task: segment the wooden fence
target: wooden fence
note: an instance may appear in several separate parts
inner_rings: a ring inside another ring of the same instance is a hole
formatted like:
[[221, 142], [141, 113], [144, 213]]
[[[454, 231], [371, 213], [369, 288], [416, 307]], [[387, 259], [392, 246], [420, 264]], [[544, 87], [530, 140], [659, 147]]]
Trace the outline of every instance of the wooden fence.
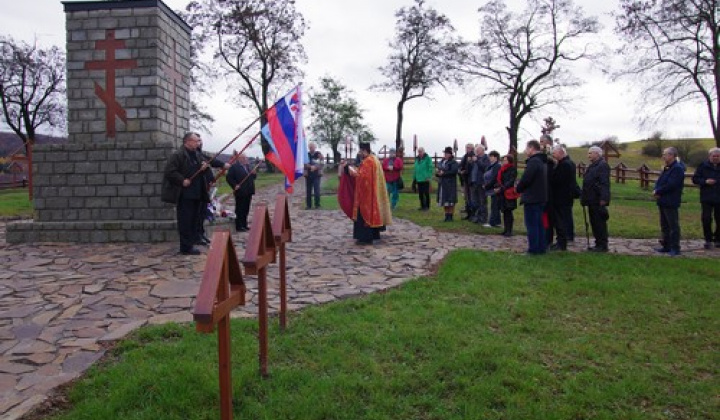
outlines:
[[[611, 168], [611, 175], [615, 183], [625, 184], [627, 180], [639, 181], [641, 189], [650, 189], [662, 172], [658, 170], [651, 170], [645, 163], [636, 169], [630, 168], [621, 162]], [[578, 177], [582, 178], [588, 165], [582, 162], [577, 164], [577, 173]], [[685, 186], [692, 187], [698, 187], [691, 181], [693, 174], [692, 172], [686, 172], [685, 177]], [[406, 165], [414, 164], [414, 157], [404, 157], [402, 162]], [[435, 167], [443, 157], [436, 154], [431, 158]], [[335, 164], [334, 159], [328, 155], [326, 158], [326, 163], [329, 167]], [[524, 169], [525, 165], [523, 162], [518, 162], [518, 169]], [[455, 159], [460, 161], [460, 156]], [[378, 156], [381, 160], [384, 156]]]
[[[629, 168], [621, 162], [611, 168], [611, 177], [614, 179], [615, 183], [625, 184], [627, 180], [638, 180], [642, 189], [649, 189], [655, 182], [663, 171], [651, 170], [645, 163], [636, 169]], [[692, 181], [693, 172], [685, 172], [685, 186], [690, 187], [698, 187]], [[587, 165], [581, 162], [577, 166], [578, 176], [583, 178]]]
[[20, 188], [24, 188], [28, 187], [28, 181], [25, 179], [18, 181], [0, 181], [0, 190], [9, 189]]

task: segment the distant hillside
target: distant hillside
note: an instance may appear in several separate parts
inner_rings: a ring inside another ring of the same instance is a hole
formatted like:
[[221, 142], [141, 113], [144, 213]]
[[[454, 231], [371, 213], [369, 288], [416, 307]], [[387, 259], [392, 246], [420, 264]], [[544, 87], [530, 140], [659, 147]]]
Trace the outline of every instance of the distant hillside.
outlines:
[[[612, 168], [620, 162], [624, 163], [627, 167], [635, 169], [639, 168], [643, 164], [648, 165], [652, 170], [660, 170], [664, 165], [660, 157], [649, 157], [642, 154], [642, 147], [647, 144], [647, 140], [640, 140], [638, 141], [626, 142], [619, 145], [620, 158], [610, 158], [609, 163]], [[711, 148], [715, 146], [714, 140], [705, 138], [700, 139], [694, 138], [689, 138], [685, 139], [663, 139], [663, 147], [668, 147], [680, 143], [691, 144], [690, 147], [693, 153], [699, 153], [703, 155]], [[568, 152], [575, 163], [583, 162], [588, 164], [587, 151], [588, 147], [587, 145], [578, 147], [569, 147]]]
[[[12, 153], [17, 151], [23, 144], [21, 139], [15, 134], [11, 132], [0, 132], [0, 157], [5, 157]], [[36, 144], [58, 144], [67, 142], [67, 138], [43, 135], [37, 135], [36, 139]], [[18, 153], [24, 154], [24, 149], [21, 149]]]

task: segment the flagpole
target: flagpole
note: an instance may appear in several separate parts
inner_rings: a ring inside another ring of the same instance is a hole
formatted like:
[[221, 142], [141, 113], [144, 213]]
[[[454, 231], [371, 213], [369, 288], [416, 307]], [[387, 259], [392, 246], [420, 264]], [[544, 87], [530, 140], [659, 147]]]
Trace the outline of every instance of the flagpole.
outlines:
[[[266, 109], [255, 119], [236, 136], [211, 158], [210, 161], [214, 160], [233, 143], [241, 136], [244, 134], [272, 108], [272, 106]], [[189, 179], [191, 181], [200, 173], [205, 169], [201, 168], [192, 175]], [[283, 97], [287, 96], [293, 89], [297, 89], [301, 84], [297, 84], [294, 88], [289, 90]]]
[[[262, 132], [258, 132], [239, 152], [233, 154], [231, 158], [227, 163], [231, 165], [235, 162], [242, 153], [258, 138], [261, 133]], [[219, 171], [215, 178], [213, 182], [217, 182], [220, 177], [228, 171], [224, 168], [220, 171]]]
[[233, 191], [237, 191], [243, 184], [252, 174], [253, 170], [254, 172], [264, 160], [260, 159], [254, 166], [248, 174], [237, 184], [233, 190]]

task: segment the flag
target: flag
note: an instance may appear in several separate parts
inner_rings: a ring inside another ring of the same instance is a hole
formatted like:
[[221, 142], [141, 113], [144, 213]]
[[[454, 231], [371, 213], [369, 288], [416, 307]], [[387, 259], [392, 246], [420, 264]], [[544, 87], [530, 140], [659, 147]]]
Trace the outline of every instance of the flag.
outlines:
[[308, 161], [307, 145], [302, 124], [302, 114], [301, 85], [298, 85], [266, 111], [267, 123], [262, 127], [261, 132], [271, 148], [266, 154], [266, 159], [279, 169], [286, 177], [286, 191], [292, 194], [294, 181], [303, 175], [304, 166]]

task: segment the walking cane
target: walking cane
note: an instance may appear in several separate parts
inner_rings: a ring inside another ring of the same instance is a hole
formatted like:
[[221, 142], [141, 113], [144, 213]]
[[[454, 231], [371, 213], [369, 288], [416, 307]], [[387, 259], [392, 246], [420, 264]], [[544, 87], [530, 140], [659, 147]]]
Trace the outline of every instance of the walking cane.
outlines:
[[583, 211], [585, 230], [586, 237], [587, 243], [587, 247], [589, 250], [590, 246], [589, 229], [588, 223], [588, 220], [586, 206], [582, 204]]

